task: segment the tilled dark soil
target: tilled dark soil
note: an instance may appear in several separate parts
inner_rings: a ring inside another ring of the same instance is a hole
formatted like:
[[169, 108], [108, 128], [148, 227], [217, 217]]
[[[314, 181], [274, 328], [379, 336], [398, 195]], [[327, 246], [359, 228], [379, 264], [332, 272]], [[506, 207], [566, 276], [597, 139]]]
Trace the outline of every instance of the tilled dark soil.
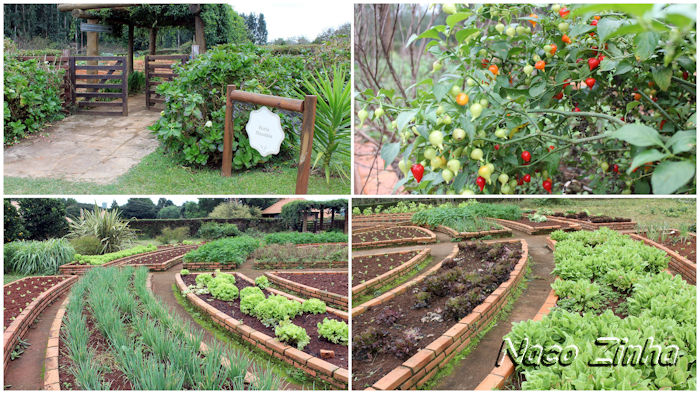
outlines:
[[178, 256], [182, 256], [193, 248], [178, 248], [171, 250], [166, 250], [161, 252], [143, 256], [138, 255], [134, 258], [127, 261], [126, 264], [138, 264], [142, 265], [162, 263], [166, 261], [170, 260]]
[[377, 241], [392, 240], [407, 239], [419, 237], [428, 237], [427, 233], [416, 228], [400, 227], [393, 228], [390, 228], [366, 232], [352, 235], [352, 242], [356, 243]]
[[570, 219], [575, 219], [585, 221], [592, 223], [603, 223], [626, 222], [631, 222], [631, 219], [627, 218], [623, 218], [606, 216], [591, 216], [584, 212], [573, 213], [567, 214], [559, 212], [552, 214], [552, 216], [567, 218]]
[[4, 309], [4, 331], [15, 320], [28, 305], [42, 293], [56, 284], [62, 279], [42, 277], [28, 277], [16, 281], [4, 286], [4, 299], [3, 303]]
[[[368, 387], [412, 356], [419, 349], [426, 346], [441, 335], [462, 318], [466, 316], [485, 299], [502, 283], [508, 279], [512, 270], [521, 257], [520, 244], [510, 244], [489, 246], [482, 244], [468, 244], [462, 243], [457, 257], [451, 261], [446, 261], [438, 271], [404, 293], [379, 306], [371, 308], [360, 315], [353, 318], [353, 389], [363, 389]], [[456, 299], [468, 301], [458, 308], [447, 306]], [[430, 294], [427, 303], [421, 301], [421, 294]]]
[[278, 276], [304, 285], [346, 297], [348, 293], [348, 277], [347, 273], [327, 273], [323, 274], [309, 273], [277, 273]]
[[[662, 237], [660, 233], [656, 238], [652, 240], [674, 251], [693, 262], [696, 262], [696, 236], [688, 236], [686, 240], [684, 241], [680, 239], [680, 235], [674, 232], [673, 234], [669, 234], [662, 242]], [[650, 239], [649, 235], [643, 232], [641, 235]]]
[[[349, 347], [345, 345], [334, 344], [324, 339], [319, 337], [317, 330], [317, 324], [321, 322], [326, 318], [337, 320], [342, 320], [336, 316], [329, 313], [315, 314], [304, 313], [291, 320], [292, 323], [304, 328], [312, 341], [302, 350], [306, 353], [320, 358], [320, 350], [331, 350], [335, 352], [335, 357], [330, 359], [325, 360], [341, 368], [348, 368], [349, 352]], [[236, 319], [243, 321], [244, 324], [271, 337], [275, 337], [274, 328], [267, 327], [260, 322], [257, 318], [245, 314], [240, 311], [240, 298], [230, 302], [213, 299], [210, 295], [199, 295], [198, 297], [219, 310]], [[196, 285], [196, 274], [190, 274], [182, 277], [186, 285]], [[248, 283], [238, 278], [236, 285], [240, 290], [250, 286]], [[267, 291], [263, 290], [267, 297], [270, 293]]]
[[518, 220], [511, 220], [511, 221], [527, 225], [535, 228], [546, 227], [558, 226], [562, 227], [564, 226], [559, 223], [555, 223], [550, 221], [541, 222], [537, 222], [531, 221], [527, 218], [522, 218]]
[[353, 287], [379, 276], [397, 267], [415, 257], [421, 251], [411, 251], [405, 254], [393, 253], [388, 253], [383, 255], [373, 256], [364, 256], [354, 257], [352, 261], [352, 285]]

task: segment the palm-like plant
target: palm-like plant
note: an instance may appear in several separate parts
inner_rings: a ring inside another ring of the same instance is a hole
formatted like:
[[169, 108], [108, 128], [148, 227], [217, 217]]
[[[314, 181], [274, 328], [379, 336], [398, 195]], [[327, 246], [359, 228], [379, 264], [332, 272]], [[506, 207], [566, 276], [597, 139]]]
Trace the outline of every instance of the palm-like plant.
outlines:
[[70, 238], [76, 238], [86, 236], [94, 236], [98, 238], [102, 245], [101, 254], [114, 252], [121, 250], [122, 246], [126, 244], [130, 244], [135, 237], [135, 233], [129, 226], [129, 221], [122, 219], [118, 210], [106, 210], [99, 208], [96, 203], [92, 211], [81, 209], [80, 216], [74, 219], [69, 225], [70, 230], [68, 236]]
[[330, 181], [330, 175], [335, 174], [345, 179], [349, 179], [351, 124], [351, 89], [347, 71], [344, 66], [336, 66], [333, 70], [332, 78], [328, 71], [318, 72], [309, 79], [304, 79], [303, 88], [306, 92], [299, 92], [302, 96], [306, 94], [317, 95], [317, 102], [313, 151], [316, 155], [313, 165], [314, 169], [320, 164], [326, 174], [326, 180]]

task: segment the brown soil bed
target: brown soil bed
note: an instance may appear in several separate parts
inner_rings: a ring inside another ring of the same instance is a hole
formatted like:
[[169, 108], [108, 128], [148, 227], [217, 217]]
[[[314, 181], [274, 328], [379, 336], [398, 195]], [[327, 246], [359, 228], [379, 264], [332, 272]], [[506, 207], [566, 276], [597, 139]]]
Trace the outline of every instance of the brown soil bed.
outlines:
[[575, 219], [592, 223], [606, 223], [627, 222], [631, 222], [632, 220], [627, 218], [623, 218], [606, 216], [590, 216], [585, 212], [581, 212], [569, 214], [559, 212], [552, 215], [552, 216], [565, 218], [570, 219]]
[[[417, 350], [426, 346], [452, 327], [455, 323], [466, 316], [481, 303], [502, 283], [508, 280], [511, 272], [521, 257], [521, 244], [507, 244], [459, 243], [459, 252], [453, 260], [444, 262], [439, 270], [402, 294], [357, 316], [353, 317], [353, 389], [363, 389], [370, 386], [414, 355]], [[459, 306], [452, 308], [448, 305], [448, 299], [453, 306], [456, 300], [461, 301]], [[424, 295], [429, 295], [428, 302], [420, 301]]]
[[182, 248], [177, 248], [170, 250], [166, 250], [158, 253], [147, 255], [141, 256], [137, 255], [135, 258], [127, 260], [125, 264], [134, 264], [143, 265], [158, 264], [163, 263], [174, 258], [178, 256], [182, 256], [190, 249]]
[[672, 233], [667, 235], [665, 241], [661, 241], [661, 237], [660, 233], [654, 240], [646, 233], [639, 233], [643, 236], [662, 245], [686, 258], [692, 262], [696, 262], [696, 237], [689, 235], [685, 241], [682, 241], [679, 234], [674, 230]]
[[[95, 359], [99, 361], [102, 365], [106, 367], [102, 375], [103, 380], [110, 383], [110, 390], [133, 390], [131, 383], [123, 372], [120, 371], [111, 352], [111, 346], [108, 340], [100, 333], [95, 320], [89, 311], [85, 310], [82, 314], [86, 317], [87, 323], [87, 327], [90, 333], [90, 337], [88, 341], [88, 346], [95, 351]], [[59, 342], [59, 379], [62, 390], [78, 390], [82, 388], [76, 386], [75, 378], [70, 371], [76, 367], [69, 355], [69, 352], [62, 338]]]
[[352, 242], [355, 243], [374, 242], [378, 241], [420, 238], [428, 237], [430, 235], [416, 228], [404, 227], [399, 227], [397, 228], [390, 228], [365, 232], [352, 235]]
[[520, 223], [534, 228], [538, 228], [549, 227], [558, 226], [563, 227], [561, 223], [549, 221], [542, 222], [538, 222], [530, 221], [527, 217], [516, 220], [511, 220], [509, 221]]
[[345, 273], [325, 273], [321, 274], [315, 273], [290, 273], [278, 272], [276, 275], [285, 279], [314, 288], [347, 297], [348, 291], [348, 275]]
[[[331, 350], [335, 352], [335, 357], [330, 359], [324, 360], [339, 367], [347, 369], [349, 357], [349, 348], [345, 345], [331, 343], [319, 337], [317, 330], [317, 324], [323, 321], [324, 318], [342, 320], [338, 317], [329, 313], [319, 314], [311, 314], [305, 313], [291, 320], [292, 323], [304, 328], [309, 336], [311, 341], [302, 351], [316, 357], [321, 358], [320, 353], [321, 350]], [[275, 338], [274, 328], [264, 326], [257, 318], [244, 314], [240, 310], [240, 298], [230, 302], [213, 299], [210, 295], [199, 295], [198, 297], [227, 315], [239, 320], [253, 329]], [[191, 274], [182, 276], [183, 281], [187, 286], [196, 285], [196, 274]], [[235, 285], [241, 290], [250, 286], [246, 281], [238, 278]], [[272, 293], [263, 290], [267, 297]]]
[[63, 280], [65, 278], [35, 277], [27, 277], [4, 286], [4, 325], [3, 332], [15, 320], [28, 305], [42, 293]]
[[420, 253], [420, 249], [401, 254], [388, 253], [383, 255], [365, 256], [354, 257], [352, 260], [352, 286], [354, 287], [365, 282], [381, 275], [395, 268], [408, 261]]

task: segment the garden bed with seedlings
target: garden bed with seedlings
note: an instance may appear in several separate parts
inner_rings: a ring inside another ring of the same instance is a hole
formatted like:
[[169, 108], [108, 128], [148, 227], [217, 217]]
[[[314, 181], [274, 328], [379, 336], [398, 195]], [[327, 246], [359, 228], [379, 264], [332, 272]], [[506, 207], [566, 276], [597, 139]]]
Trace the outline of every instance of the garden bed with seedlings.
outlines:
[[[696, 368], [690, 367], [696, 353], [696, 288], [680, 275], [673, 276], [665, 272], [669, 259], [664, 252], [641, 242], [635, 237], [622, 234], [607, 228], [591, 232], [553, 233], [550, 245], [554, 250], [555, 269], [553, 273], [557, 276], [549, 296], [533, 320], [517, 323], [505, 337], [517, 348], [525, 338], [535, 338], [548, 349], [558, 346], [562, 349], [577, 347], [575, 362], [566, 368], [538, 363], [525, 363], [522, 358], [526, 351], [508, 355], [501, 354], [503, 363], [489, 374], [476, 389], [483, 390], [502, 388], [545, 390], [632, 390], [693, 389], [696, 379]], [[653, 336], [653, 345], [659, 345], [659, 355], [675, 353], [678, 358], [673, 362], [651, 367], [644, 349], [648, 346], [646, 339]], [[609, 337], [613, 327], [615, 337], [626, 338], [625, 362], [618, 358], [619, 346], [595, 345], [596, 338]], [[619, 360], [617, 364], [599, 368], [588, 366], [589, 362], [601, 358]]]
[[349, 379], [348, 364], [349, 359], [347, 313], [326, 306], [324, 302], [314, 298], [305, 300], [268, 287], [268, 282], [261, 277], [254, 281], [241, 274], [205, 273], [191, 274], [185, 272], [176, 276], [177, 286], [192, 304], [206, 313], [217, 323], [263, 351], [339, 388], [347, 388]]
[[151, 271], [165, 271], [176, 265], [182, 261], [182, 257], [188, 252], [197, 248], [200, 245], [187, 245], [175, 247], [160, 249], [156, 253], [152, 253], [144, 255], [137, 255], [125, 261], [122, 265], [135, 266], [146, 266]]
[[241, 264], [246, 261], [252, 252], [260, 246], [260, 240], [248, 236], [235, 236], [237, 237], [223, 238], [212, 241], [200, 246], [196, 249], [190, 251], [183, 256], [183, 268], [190, 270], [234, 270]]
[[637, 223], [628, 218], [624, 218], [605, 216], [600, 216], [590, 215], [586, 212], [566, 213], [558, 212], [546, 217], [559, 220], [563, 220], [578, 224], [585, 230], [596, 230], [603, 227], [607, 227], [616, 230], [633, 230]]
[[253, 264], [256, 269], [296, 269], [319, 268], [333, 269], [336, 268], [346, 268], [348, 265], [348, 249], [347, 242], [343, 244], [333, 244], [314, 247], [299, 247], [294, 244], [280, 244], [266, 245], [259, 248], [252, 253]]
[[549, 219], [543, 216], [542, 216], [546, 221], [538, 221], [538, 219], [534, 220], [524, 215], [522, 218], [515, 220], [509, 220], [493, 218], [488, 218], [502, 225], [511, 229], [527, 233], [533, 235], [547, 234], [557, 230], [562, 230], [564, 229], [572, 231], [582, 228], [576, 224], [554, 219]]
[[484, 237], [506, 237], [512, 234], [511, 230], [503, 227], [495, 223], [490, 223], [490, 229], [478, 231], [458, 231], [453, 228], [441, 225], [439, 225], [432, 229], [435, 232], [440, 232], [448, 235], [454, 239], [466, 240]]
[[410, 222], [413, 213], [395, 213], [391, 214], [384, 214], [362, 215], [353, 215], [352, 220], [353, 230], [357, 229], [361, 229], [369, 227], [373, 227], [378, 225], [387, 226], [397, 225], [400, 223]]
[[636, 234], [629, 234], [632, 238], [637, 239], [650, 246], [663, 250], [670, 257], [669, 268], [679, 273], [690, 283], [695, 284], [696, 280], [697, 267], [696, 260], [696, 235], [692, 233], [681, 234], [679, 230], [670, 229], [659, 233], [647, 231]]
[[352, 296], [354, 297], [368, 293], [381, 287], [406, 273], [418, 265], [430, 256], [430, 248], [414, 250], [363, 256], [353, 257], [352, 271]]
[[277, 286], [287, 289], [306, 297], [317, 298], [325, 302], [339, 307], [346, 311], [348, 307], [348, 271], [319, 271], [305, 270], [303, 271], [272, 271], [265, 274], [268, 279]]
[[232, 390], [254, 389], [273, 390], [280, 388], [280, 380], [264, 371], [255, 370], [255, 379], [246, 379], [251, 362], [246, 356], [215, 343], [202, 347], [203, 333], [178, 317], [151, 293], [147, 285], [148, 270], [144, 267], [110, 267], [90, 271], [74, 285], [68, 299], [53, 324], [48, 343], [44, 389], [81, 390]]
[[140, 245], [135, 247], [101, 255], [85, 255], [75, 254], [75, 261], [59, 267], [59, 272], [64, 275], [83, 275], [88, 271], [98, 266], [107, 267], [119, 265], [129, 260], [136, 255], [145, 256], [162, 252], [155, 246], [150, 244], [146, 246]]
[[457, 354], [468, 346], [509, 300], [525, 274], [528, 255], [527, 244], [522, 240], [497, 242], [460, 243], [452, 254], [425, 273], [383, 295], [353, 309], [353, 389], [371, 388], [379, 390], [406, 389], [419, 388], [432, 377]]
[[387, 246], [392, 246], [412, 244], [423, 244], [436, 242], [437, 238], [433, 232], [424, 228], [413, 226], [398, 226], [383, 229], [357, 233], [353, 233], [352, 238], [352, 246], [354, 249], [363, 248], [377, 248]]
[[4, 340], [3, 344], [4, 356], [4, 369], [6, 370], [11, 359], [11, 355], [36, 318], [55, 300], [70, 289], [71, 285], [76, 281], [78, 277], [64, 276], [44, 276], [42, 277], [26, 277], [4, 285], [3, 305], [4, 309]]

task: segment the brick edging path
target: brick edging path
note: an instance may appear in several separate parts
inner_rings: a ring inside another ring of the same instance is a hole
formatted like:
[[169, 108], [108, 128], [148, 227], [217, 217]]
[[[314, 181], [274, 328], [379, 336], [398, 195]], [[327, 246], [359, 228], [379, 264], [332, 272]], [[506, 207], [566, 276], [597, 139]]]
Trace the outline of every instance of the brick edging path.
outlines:
[[[58, 275], [54, 276], [48, 276], [45, 278], [62, 278], [64, 279], [43, 292], [26, 307], [9, 326], [4, 332], [4, 341], [3, 345], [4, 357], [4, 371], [6, 371], [9, 364], [12, 351], [14, 350], [22, 336], [29, 330], [30, 326], [41, 313], [45, 309], [57, 298], [69, 290], [72, 285], [78, 278], [74, 276], [67, 276]], [[8, 284], [8, 285], [17, 283], [17, 281]]]
[[564, 229], [573, 225], [570, 223], [565, 223], [559, 220], [549, 219], [548, 222], [555, 222], [558, 223], [550, 226], [540, 226], [536, 227], [514, 221], [504, 219], [492, 218], [487, 218], [487, 220], [491, 220], [508, 228], [519, 231], [524, 232], [530, 235], [538, 235], [547, 234], [557, 230]]
[[280, 273], [297, 275], [302, 274], [314, 274], [318, 275], [329, 274], [342, 274], [347, 275], [348, 271], [323, 271], [306, 270], [302, 271], [269, 271], [264, 274], [272, 283], [284, 288], [295, 292], [307, 297], [316, 298], [328, 303], [342, 307], [347, 309], [349, 304], [347, 295], [345, 296], [313, 287], [278, 276]]
[[67, 296], [61, 305], [52, 323], [49, 335], [44, 366], [44, 379], [43, 390], [61, 390], [60, 386], [59, 367], [59, 352], [60, 332], [67, 305], [68, 305], [70, 298]]
[[[412, 269], [430, 256], [431, 248], [423, 248], [417, 255], [398, 266], [376, 277], [352, 287], [351, 292], [353, 298], [379, 288], [399, 277]], [[417, 250], [404, 251], [384, 253], [373, 255], [358, 256], [357, 258], [363, 258], [396, 254], [406, 254], [415, 252]]]
[[407, 245], [414, 244], [423, 244], [434, 243], [437, 241], [437, 237], [435, 233], [425, 228], [416, 226], [393, 226], [386, 229], [410, 228], [425, 232], [426, 236], [420, 237], [403, 238], [386, 240], [351, 243], [352, 249], [371, 248], [377, 248], [389, 246]]
[[[212, 320], [226, 329], [238, 335], [245, 341], [267, 353], [311, 375], [321, 379], [336, 387], [344, 389], [348, 387], [349, 381], [349, 371], [283, 343], [275, 338], [261, 332], [257, 331], [210, 305], [198, 296], [189, 292], [186, 296], [187, 300], [199, 309], [208, 314]], [[267, 288], [266, 291], [294, 300], [302, 302], [301, 298], [290, 295], [276, 289]], [[347, 313], [328, 307], [327, 312], [335, 315], [347, 321], [348, 317]], [[183, 291], [187, 288], [180, 274], [176, 273], [175, 278], [179, 291]], [[240, 279], [254, 285], [254, 281], [241, 273], [234, 273]]]
[[[509, 279], [503, 283], [469, 314], [424, 348], [420, 350], [401, 365], [395, 368], [375, 382], [368, 390], [417, 389], [429, 380], [458, 354], [473, 342], [482, 328], [486, 327], [507, 303], [525, 275], [528, 258], [528, 246], [525, 240], [492, 241], [491, 243], [520, 243], [522, 252], [521, 258], [511, 272]], [[352, 316], [358, 316], [371, 307], [379, 305], [407, 291], [411, 287], [419, 283], [431, 274], [437, 271], [445, 261], [456, 256], [459, 250], [456, 244], [452, 253], [445, 259], [421, 275], [381, 296], [352, 309]]]

